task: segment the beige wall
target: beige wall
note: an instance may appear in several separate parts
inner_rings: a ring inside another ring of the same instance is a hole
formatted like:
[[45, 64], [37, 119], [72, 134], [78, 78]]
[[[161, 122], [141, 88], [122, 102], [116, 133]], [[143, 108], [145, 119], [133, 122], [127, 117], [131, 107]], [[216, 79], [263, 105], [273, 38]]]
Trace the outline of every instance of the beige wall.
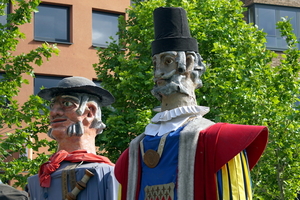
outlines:
[[[71, 6], [71, 44], [59, 44], [57, 45], [60, 50], [59, 56], [52, 56], [47, 63], [46, 60], [40, 68], [36, 66], [34, 70], [36, 74], [65, 76], [83, 76], [90, 79], [97, 77], [91, 64], [98, 63], [98, 57], [95, 50], [92, 46], [92, 9], [125, 15], [125, 10], [130, 4], [130, 0], [90, 0], [86, 1], [62, 0], [53, 0], [51, 1], [43, 1], [43, 3], [50, 3]], [[27, 53], [31, 50], [35, 49], [42, 44], [42, 42], [34, 41], [34, 26], [33, 21], [29, 24], [27, 24], [20, 27], [22, 32], [26, 34], [26, 39], [21, 41], [17, 49], [16, 53]], [[30, 94], [33, 94], [33, 81], [30, 81], [29, 85], [25, 85], [18, 99], [22, 100], [26, 100]], [[26, 76], [31, 80], [32, 80], [32, 77]]]

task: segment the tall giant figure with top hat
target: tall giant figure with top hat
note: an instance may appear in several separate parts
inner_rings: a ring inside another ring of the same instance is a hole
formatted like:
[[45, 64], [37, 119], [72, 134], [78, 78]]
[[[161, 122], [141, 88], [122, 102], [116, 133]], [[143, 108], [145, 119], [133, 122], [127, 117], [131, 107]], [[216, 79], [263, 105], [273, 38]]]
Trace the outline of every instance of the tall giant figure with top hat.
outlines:
[[154, 81], [155, 85], [151, 93], [161, 101], [161, 111], [152, 118], [151, 123], [146, 126], [145, 131], [131, 142], [129, 148], [121, 155], [116, 164], [115, 175], [121, 185], [120, 199], [125, 200], [183, 200], [252, 199], [250, 171], [258, 161], [266, 146], [268, 134], [267, 128], [263, 126], [237, 125], [225, 123], [215, 123], [202, 116], [209, 112], [209, 108], [197, 105], [194, 90], [202, 86], [200, 76], [205, 72], [205, 66], [199, 53], [197, 42], [190, 34], [185, 10], [181, 8], [167, 8], [161, 7], [154, 10], [155, 40], [152, 44], [152, 51], [154, 70]]
[[105, 126], [101, 119], [101, 107], [111, 105], [114, 101], [114, 97], [106, 90], [96, 85], [90, 80], [83, 77], [69, 77], [63, 79], [59, 82], [57, 87], [49, 88], [41, 90], [38, 95], [44, 99], [50, 101], [50, 122], [51, 128], [47, 134], [58, 143], [58, 147], [57, 152], [50, 157], [49, 161], [41, 165], [38, 175], [35, 175], [28, 178], [28, 187], [31, 200], [57, 200], [61, 199], [76, 200], [117, 200], [118, 184], [114, 176], [114, 164], [106, 157], [96, 154], [95, 139], [96, 135], [102, 133]]

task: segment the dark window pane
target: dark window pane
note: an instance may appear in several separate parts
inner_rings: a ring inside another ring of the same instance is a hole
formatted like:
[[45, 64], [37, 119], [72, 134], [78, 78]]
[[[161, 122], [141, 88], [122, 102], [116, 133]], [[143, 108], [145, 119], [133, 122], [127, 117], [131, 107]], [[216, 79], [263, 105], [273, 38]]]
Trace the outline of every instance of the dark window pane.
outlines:
[[115, 14], [106, 13], [95, 11], [93, 11], [92, 16], [92, 39], [93, 45], [98, 46], [107, 46], [106, 42], [112, 41], [108, 38], [112, 36], [115, 40], [119, 40], [116, 34], [118, 31], [118, 19], [119, 15]]
[[267, 47], [276, 47], [277, 45], [277, 41], [276, 37], [272, 36], [268, 37], [270, 36], [266, 36], [267, 41], [267, 45], [266, 43]]
[[297, 13], [295, 11], [281, 10], [279, 11], [279, 15], [280, 19], [279, 19], [280, 21], [282, 17], [289, 17], [287, 18], [291, 19], [291, 23], [293, 26], [294, 28], [296, 25]]
[[262, 30], [267, 33], [267, 47], [273, 50], [285, 50], [287, 47], [286, 38], [282, 37], [280, 31], [276, 28], [276, 24], [277, 22], [282, 20], [282, 17], [287, 17], [292, 20], [290, 21], [294, 29], [294, 32], [296, 35], [298, 39], [300, 35], [300, 9], [298, 8], [282, 7], [278, 6], [266, 5], [255, 4], [253, 7], [255, 12], [256, 17], [253, 17], [253, 18], [260, 29], [264, 29]]
[[49, 88], [54, 87], [56, 87], [59, 81], [63, 79], [64, 77], [47, 76], [37, 75], [36, 76], [34, 80], [34, 93], [35, 95], [39, 92], [41, 87]]
[[250, 7], [248, 11], [249, 12], [248, 17], [248, 23], [255, 23], [254, 15], [255, 17], [254, 12], [254, 7]]
[[3, 11], [4, 11], [4, 15], [1, 15], [0, 18], [0, 23], [4, 25], [5, 24], [7, 23], [7, 15], [9, 12], [9, 5], [5, 6], [5, 7]]
[[276, 23], [275, 10], [270, 9], [266, 8], [259, 8], [258, 11], [258, 23], [259, 28], [263, 29], [268, 35], [269, 36], [275, 36], [276, 30]]
[[35, 13], [34, 22], [34, 38], [40, 40], [50, 41], [57, 42], [68, 42], [70, 41], [69, 36], [69, 7], [48, 5], [40, 4], [38, 7], [39, 12]]
[[[36, 75], [34, 81], [34, 92], [35, 96], [41, 89], [39, 89], [43, 87], [46, 88], [57, 87], [59, 81], [66, 77], [47, 76], [40, 75]], [[96, 85], [101, 87], [101, 81], [93, 81]], [[0, 74], [0, 81], [1, 79], [1, 72]]]

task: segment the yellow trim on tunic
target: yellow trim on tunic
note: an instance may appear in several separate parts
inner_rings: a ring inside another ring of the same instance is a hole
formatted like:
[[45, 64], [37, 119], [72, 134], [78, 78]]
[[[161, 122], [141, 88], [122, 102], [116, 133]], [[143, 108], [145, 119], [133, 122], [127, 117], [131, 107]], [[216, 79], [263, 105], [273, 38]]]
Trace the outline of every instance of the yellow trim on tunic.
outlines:
[[122, 193], [122, 186], [123, 185], [119, 184], [118, 191], [118, 200], [121, 200], [122, 195], [121, 197]]
[[[244, 152], [241, 152], [241, 153], [237, 155], [226, 164], [220, 169], [221, 173], [222, 180], [216, 180], [221, 182], [221, 184], [217, 182], [217, 185], [222, 185], [222, 190], [218, 190], [218, 199], [221, 200], [252, 200], [252, 194], [251, 183], [250, 172], [248, 164], [246, 160], [246, 156]], [[220, 191], [222, 191], [222, 194], [219, 194]]]

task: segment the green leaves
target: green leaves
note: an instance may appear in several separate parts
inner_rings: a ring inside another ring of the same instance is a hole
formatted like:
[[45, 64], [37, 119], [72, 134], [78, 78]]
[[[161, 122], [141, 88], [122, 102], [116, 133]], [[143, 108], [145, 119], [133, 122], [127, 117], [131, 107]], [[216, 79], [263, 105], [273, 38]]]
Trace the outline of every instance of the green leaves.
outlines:
[[153, 83], [152, 79], [151, 46], [154, 36], [152, 13], [155, 8], [162, 6], [181, 6], [187, 11], [192, 36], [198, 39], [199, 51], [208, 67], [203, 79], [204, 86], [197, 91], [198, 103], [205, 106], [209, 106], [211, 110], [205, 117], [217, 122], [225, 122], [241, 124], [266, 125], [270, 131], [269, 144], [261, 160], [252, 173], [255, 197], [261, 199], [293, 199], [300, 189], [299, 168], [300, 131], [299, 106], [297, 111], [295, 102], [299, 101], [299, 51], [295, 47], [296, 38], [287, 19], [277, 24], [288, 44], [288, 49], [277, 57], [275, 53], [266, 49], [266, 34], [251, 24], [245, 23], [243, 14], [245, 10], [240, 0], [197, 0], [183, 1], [149, 0], [135, 3], [132, 8], [127, 11], [128, 17], [127, 22], [120, 18], [120, 43], [113, 42], [105, 49], [99, 49], [99, 63], [94, 66], [97, 74], [104, 87], [113, 93], [117, 101], [111, 106], [115, 108], [104, 113], [105, 120], [108, 128], [104, 132], [105, 137], [99, 136], [98, 141], [107, 152], [107, 156], [115, 160], [126, 147], [132, 138], [141, 133], [151, 117], [155, 114], [152, 109], [160, 104], [150, 93]]
[[[0, 79], [0, 132], [2, 136], [0, 139], [0, 169], [5, 173], [0, 175], [2, 181], [15, 179], [17, 181], [15, 185], [23, 187], [27, 181], [27, 177], [37, 173], [38, 167], [41, 163], [45, 161], [47, 156], [42, 154], [37, 158], [33, 160], [28, 159], [26, 155], [28, 148], [38, 151], [40, 147], [49, 147], [50, 151], [54, 149], [54, 143], [46, 140], [40, 140], [37, 134], [47, 132], [48, 127], [47, 110], [43, 101], [38, 97], [32, 96], [24, 103], [20, 103], [14, 99], [18, 95], [23, 84], [29, 84], [28, 80], [23, 78], [23, 73], [34, 77], [33, 64], [41, 66], [46, 57], [47, 61], [53, 54], [58, 54], [58, 50], [55, 45], [42, 44], [42, 46], [27, 53], [16, 55], [14, 52], [20, 39], [25, 38], [25, 34], [21, 33], [18, 26], [30, 22], [33, 12], [41, 1], [35, 0], [26, 1], [20, 0], [18, 1], [11, 1], [14, 5], [15, 10], [7, 16], [8, 23], [0, 27], [0, 71], [6, 71], [3, 75], [3, 79]], [[4, 0], [0, 3], [9, 3]], [[20, 154], [20, 158], [15, 156]]]

